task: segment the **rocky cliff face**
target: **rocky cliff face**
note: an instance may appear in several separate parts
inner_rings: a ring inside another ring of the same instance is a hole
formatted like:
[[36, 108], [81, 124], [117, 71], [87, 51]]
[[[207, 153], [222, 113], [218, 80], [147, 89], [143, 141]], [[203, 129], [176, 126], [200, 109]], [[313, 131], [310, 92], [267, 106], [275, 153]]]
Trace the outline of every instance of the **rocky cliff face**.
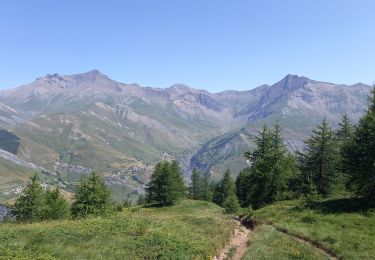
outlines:
[[0, 204], [0, 223], [2, 223], [4, 218], [4, 217], [12, 215], [11, 214], [11, 210], [7, 207], [4, 205]]
[[13, 154], [17, 154], [19, 149], [20, 144], [20, 140], [17, 136], [10, 132], [3, 129], [0, 129], [0, 149], [4, 150]]
[[[335, 126], [343, 113], [347, 112], [354, 122], [358, 119], [366, 107], [366, 97], [371, 87], [361, 84], [347, 86], [315, 81], [307, 78], [290, 75], [271, 86], [265, 85], [246, 91], [226, 91], [218, 93], [210, 93], [204, 90], [198, 90], [182, 84], [176, 84], [166, 89], [153, 88], [116, 82], [95, 69], [82, 74], [68, 75], [53, 74], [42, 77], [29, 84], [13, 89], [0, 92], [0, 126], [20, 138], [20, 145], [16, 151], [18, 158], [57, 173], [72, 182], [78, 181], [82, 173], [73, 171], [76, 169], [95, 169], [108, 177], [110, 181], [128, 190], [146, 184], [152, 171], [152, 165], [163, 158], [162, 154], [167, 153], [183, 162], [183, 167], [186, 172], [195, 167], [220, 173], [227, 166], [237, 171], [244, 166], [243, 151], [251, 148], [252, 143], [249, 139], [263, 123], [272, 124], [278, 119], [283, 127], [283, 133], [288, 147], [293, 150], [300, 149], [303, 140], [315, 125], [325, 117]], [[138, 169], [134, 175], [134, 166]]]

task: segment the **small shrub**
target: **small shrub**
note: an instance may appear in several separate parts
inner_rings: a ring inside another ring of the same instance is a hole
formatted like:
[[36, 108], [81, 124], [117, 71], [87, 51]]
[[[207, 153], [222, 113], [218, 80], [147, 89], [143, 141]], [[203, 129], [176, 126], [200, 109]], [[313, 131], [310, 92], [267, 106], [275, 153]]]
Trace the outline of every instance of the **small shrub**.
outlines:
[[140, 195], [137, 200], [136, 203], [136, 205], [143, 206], [147, 204], [147, 200], [146, 196], [142, 195]]
[[226, 213], [230, 214], [231, 213], [236, 213], [239, 209], [240, 207], [237, 196], [233, 194], [231, 195], [230, 195], [224, 200], [223, 205], [224, 208]]
[[337, 242], [337, 240], [330, 236], [326, 237], [322, 240], [322, 241], [326, 242], [330, 244], [333, 244]]
[[125, 208], [131, 207], [133, 204], [131, 200], [129, 199], [127, 199], [123, 201], [122, 206]]
[[243, 215], [245, 219], [252, 219], [253, 215], [254, 215], [254, 211], [252, 207], [250, 206], [245, 210]]
[[317, 223], [318, 219], [316, 216], [309, 215], [307, 216], [302, 217], [301, 221], [308, 224], [312, 224]]
[[142, 236], [146, 234], [148, 231], [149, 227], [149, 223], [145, 221], [140, 221], [142, 222], [138, 222], [135, 226], [134, 235], [138, 236]]
[[123, 210], [123, 204], [115, 202], [112, 204], [112, 206], [114, 211], [118, 212], [122, 212]]
[[321, 198], [318, 194], [314, 193], [310, 194], [309, 194], [303, 197], [303, 199], [301, 199], [299, 205], [295, 208], [299, 210], [312, 209], [317, 200], [319, 200]]
[[132, 213], [136, 212], [139, 212], [140, 211], [140, 207], [132, 207], [131, 209], [130, 207], [130, 212], [134, 212]]

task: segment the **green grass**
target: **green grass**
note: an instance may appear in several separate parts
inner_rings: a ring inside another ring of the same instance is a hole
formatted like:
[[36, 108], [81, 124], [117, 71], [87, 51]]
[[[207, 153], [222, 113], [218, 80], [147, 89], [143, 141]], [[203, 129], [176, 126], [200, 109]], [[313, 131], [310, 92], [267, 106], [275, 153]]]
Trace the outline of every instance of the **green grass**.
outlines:
[[375, 259], [375, 213], [373, 209], [364, 206], [357, 200], [349, 198], [340, 198], [336, 199], [321, 200], [311, 204], [310, 208], [301, 207], [301, 201], [288, 201], [276, 203], [258, 210], [254, 212], [253, 219], [260, 221], [265, 221], [283, 229], [287, 230], [288, 233], [307, 238], [318, 243], [324, 247], [332, 250], [340, 257], [347, 259]]
[[229, 238], [233, 227], [233, 223], [230, 218], [222, 213], [222, 209], [211, 203], [206, 202], [183, 201], [176, 206], [162, 208], [139, 208], [135, 207], [126, 209], [122, 212], [103, 218], [92, 218], [80, 220], [55, 221], [21, 225], [22, 224], [5, 224], [0, 226], [0, 259], [20, 258], [25, 259], [153, 259], [189, 259], [209, 257], [217, 254]]
[[15, 188], [20, 185], [24, 184], [32, 174], [33, 172], [32, 170], [22, 166], [13, 163], [13, 162], [0, 158], [0, 202], [3, 202], [9, 199], [13, 196], [15, 196], [14, 194], [6, 195], [5, 192], [7, 192], [11, 189]]
[[266, 225], [262, 225], [255, 228], [251, 237], [251, 241], [249, 246], [244, 257], [245, 260], [255, 259], [329, 259], [325, 254], [305, 243], [298, 241], [286, 234], [276, 231], [272, 226]]

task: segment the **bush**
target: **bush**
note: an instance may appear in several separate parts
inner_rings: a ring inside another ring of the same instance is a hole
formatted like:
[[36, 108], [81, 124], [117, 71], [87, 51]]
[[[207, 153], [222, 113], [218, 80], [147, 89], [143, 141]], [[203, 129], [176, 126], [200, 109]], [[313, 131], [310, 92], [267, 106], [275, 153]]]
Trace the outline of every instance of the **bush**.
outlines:
[[123, 208], [123, 204], [122, 203], [114, 202], [113, 201], [112, 206], [113, 211], [120, 212], [122, 212], [124, 207]]
[[224, 200], [223, 205], [224, 208], [226, 213], [236, 213], [239, 209], [240, 207], [237, 196], [233, 194], [231, 194]]
[[125, 208], [131, 207], [133, 204], [131, 200], [129, 199], [127, 199], [123, 201], [122, 206]]
[[252, 207], [250, 205], [244, 212], [243, 217], [246, 219], [252, 219], [253, 215], [254, 215], [254, 211]]
[[137, 200], [136, 203], [136, 205], [141, 206], [143, 206], [147, 204], [147, 200], [146, 196], [142, 195], [140, 195]]
[[313, 224], [317, 223], [318, 219], [319, 218], [310, 214], [309, 215], [302, 217], [301, 221], [308, 224]]

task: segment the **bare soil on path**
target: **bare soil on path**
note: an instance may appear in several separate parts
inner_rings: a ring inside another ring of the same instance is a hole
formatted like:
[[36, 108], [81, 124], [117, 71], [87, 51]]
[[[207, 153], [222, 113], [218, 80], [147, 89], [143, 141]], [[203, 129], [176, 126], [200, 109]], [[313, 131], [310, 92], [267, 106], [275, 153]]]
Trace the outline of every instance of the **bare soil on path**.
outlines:
[[243, 226], [239, 220], [234, 220], [237, 222], [237, 226], [234, 231], [234, 233], [230, 241], [229, 242], [221, 252], [218, 258], [215, 259], [222, 260], [226, 259], [237, 260], [241, 260], [244, 255], [248, 246], [248, 242], [251, 234], [251, 230], [247, 228], [244, 225]]
[[[248, 247], [252, 231], [252, 228], [254, 228], [254, 224], [252, 224], [251, 228], [237, 219], [235, 219], [236, 225], [237, 225], [231, 238], [229, 242], [223, 249], [220, 253], [219, 257], [214, 257], [214, 260], [223, 260], [227, 259], [234, 260], [241, 260], [244, 255], [245, 255], [247, 247]], [[323, 247], [319, 244], [315, 243], [308, 238], [302, 237], [292, 234], [291, 234], [286, 230], [272, 225], [276, 231], [281, 232], [300, 242], [308, 245], [314, 248], [324, 254], [330, 259], [336, 260], [341, 258], [337, 257], [333, 251]]]

